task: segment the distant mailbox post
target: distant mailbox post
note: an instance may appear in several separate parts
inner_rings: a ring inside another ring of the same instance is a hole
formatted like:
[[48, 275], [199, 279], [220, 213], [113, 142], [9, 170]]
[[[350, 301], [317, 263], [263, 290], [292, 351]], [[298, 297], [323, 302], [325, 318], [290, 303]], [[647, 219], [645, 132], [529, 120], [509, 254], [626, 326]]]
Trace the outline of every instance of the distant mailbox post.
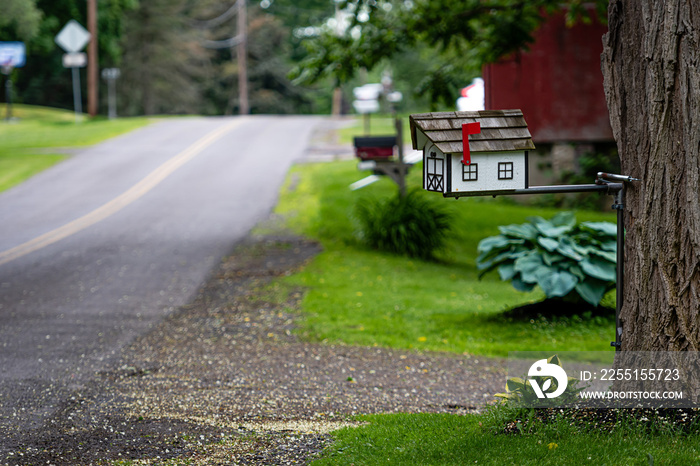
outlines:
[[355, 155], [360, 161], [357, 167], [361, 170], [371, 170], [373, 174], [351, 185], [351, 190], [359, 189], [378, 180], [380, 176], [387, 176], [397, 183], [400, 195], [404, 196], [406, 191], [405, 184], [405, 176], [411, 164], [416, 162], [405, 163], [403, 155], [401, 124], [400, 120], [396, 120], [397, 135], [354, 137]]
[[504, 194], [517, 190], [528, 189], [528, 154], [535, 148], [521, 110], [499, 110], [495, 111], [474, 111], [415, 114], [410, 116], [410, 127], [413, 149], [423, 151], [423, 188], [429, 191], [440, 192], [446, 197], [459, 197], [473, 195]]
[[355, 155], [361, 160], [369, 160], [386, 159], [392, 157], [394, 154], [394, 149], [397, 145], [397, 140], [396, 136], [369, 136], [367, 137], [355, 137], [354, 140]]

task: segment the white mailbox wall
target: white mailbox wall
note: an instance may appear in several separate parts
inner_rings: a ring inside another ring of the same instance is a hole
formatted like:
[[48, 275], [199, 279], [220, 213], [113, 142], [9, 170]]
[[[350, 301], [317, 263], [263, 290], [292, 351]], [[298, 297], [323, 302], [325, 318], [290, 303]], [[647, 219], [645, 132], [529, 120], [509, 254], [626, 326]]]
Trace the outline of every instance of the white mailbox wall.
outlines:
[[[527, 160], [526, 152], [471, 153], [472, 164], [477, 164], [478, 170], [478, 181], [463, 181], [462, 154], [449, 154], [446, 163], [450, 165], [450, 177], [451, 185], [446, 186], [446, 194], [465, 192], [510, 190], [527, 188]], [[513, 163], [513, 180], [498, 180], [498, 163], [509, 163]]]

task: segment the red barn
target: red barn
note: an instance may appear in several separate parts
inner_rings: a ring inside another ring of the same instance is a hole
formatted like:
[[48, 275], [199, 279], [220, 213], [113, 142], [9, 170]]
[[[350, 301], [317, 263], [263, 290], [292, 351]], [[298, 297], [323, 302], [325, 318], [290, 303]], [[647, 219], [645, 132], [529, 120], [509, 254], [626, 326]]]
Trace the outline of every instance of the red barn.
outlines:
[[485, 83], [485, 109], [522, 109], [535, 144], [568, 142], [581, 143], [612, 142], [613, 138], [604, 92], [600, 60], [602, 49], [602, 37], [607, 31], [607, 26], [595, 21], [591, 24], [578, 24], [570, 28], [566, 26], [564, 14], [552, 16], [534, 34], [535, 41], [530, 49], [484, 67], [483, 76]]

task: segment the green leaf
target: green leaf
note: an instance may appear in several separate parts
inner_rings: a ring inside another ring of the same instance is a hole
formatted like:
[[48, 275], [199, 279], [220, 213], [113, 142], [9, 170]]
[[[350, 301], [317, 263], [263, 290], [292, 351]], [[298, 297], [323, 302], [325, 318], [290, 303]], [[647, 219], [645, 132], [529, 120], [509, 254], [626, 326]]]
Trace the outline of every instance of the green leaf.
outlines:
[[488, 237], [480, 241], [476, 250], [481, 253], [490, 251], [494, 249], [499, 249], [509, 247], [512, 243], [512, 239], [506, 237], [501, 235], [497, 235]]
[[536, 239], [538, 232], [536, 228], [530, 224], [514, 224], [503, 226], [498, 227], [502, 235], [525, 239], [534, 241]]
[[524, 282], [529, 283], [538, 283], [542, 279], [547, 276], [552, 274], [552, 273], [556, 272], [557, 268], [551, 267], [543, 264], [530, 271], [521, 273], [521, 278]]
[[549, 267], [543, 263], [543, 258], [535, 251], [532, 252], [519, 258], [515, 262], [515, 271], [521, 274], [520, 279], [524, 282], [533, 284], [537, 282], [540, 275], [545, 274], [549, 272]]
[[499, 251], [500, 250], [497, 250], [493, 251], [489, 251], [481, 253], [477, 256], [476, 260], [477, 264], [483, 263], [484, 262], [488, 259], [496, 256]]
[[581, 261], [584, 257], [576, 251], [575, 244], [569, 237], [564, 237], [559, 240], [559, 244], [556, 251], [565, 256], [576, 261]]
[[518, 258], [530, 252], [530, 249], [525, 249], [520, 246], [516, 246], [514, 250], [507, 250], [495, 256], [488, 254], [491, 258], [486, 261], [482, 261], [482, 256], [477, 257], [477, 269], [480, 270], [479, 276], [480, 280], [484, 275], [503, 263], [507, 263], [514, 262]]
[[608, 261], [614, 264], [616, 264], [617, 256], [616, 252], [600, 250], [597, 250], [592, 248], [590, 252], [590, 254], [592, 254], [607, 260]]
[[[579, 255], [584, 256], [588, 255], [592, 250], [596, 250], [598, 249], [594, 246], [587, 246], [580, 244], [574, 240], [572, 238], [570, 243], [566, 243], [571, 245], [571, 246]], [[569, 239], [567, 236], [566, 238], [562, 238], [562, 240]]]
[[583, 222], [580, 224], [581, 228], [594, 231], [599, 232], [605, 235], [615, 237], [617, 236], [617, 225], [613, 223], [607, 222]]
[[584, 281], [578, 283], [575, 289], [578, 294], [587, 302], [594, 306], [598, 306], [606, 291], [606, 283], [602, 281], [589, 277]]
[[535, 225], [542, 222], [547, 223], [551, 223], [539, 216], [530, 216], [525, 219], [533, 225]]
[[514, 264], [503, 264], [498, 267], [498, 271], [501, 281], [507, 281], [511, 279], [515, 276], [517, 272], [515, 270]]
[[542, 257], [545, 264], [550, 266], [556, 263], [558, 263], [567, 259], [563, 256], [555, 252], [553, 253], [547, 252], [549, 251], [545, 251], [542, 253]]
[[567, 270], [579, 279], [579, 281], [584, 281], [587, 277], [582, 270], [579, 265], [571, 265]]
[[580, 229], [592, 232], [601, 240], [605, 240], [611, 238], [617, 238], [617, 227], [616, 223], [606, 222], [582, 222], [579, 226]]
[[616, 252], [617, 250], [617, 243], [616, 239], [611, 241], [607, 241], [602, 243], [600, 248], [606, 251], [611, 251]]
[[548, 297], [563, 297], [573, 290], [578, 282], [578, 279], [572, 274], [566, 271], [560, 271], [542, 275], [537, 282]]
[[481, 262], [477, 257], [477, 269], [485, 273], [492, 269], [496, 266], [508, 259], [510, 259], [512, 254], [511, 251], [505, 250], [507, 251], [502, 252], [489, 260]]
[[560, 360], [557, 355], [554, 355], [547, 359], [547, 361], [548, 363], [558, 365], [556, 366], [562, 367], [561, 361]]
[[499, 255], [505, 254], [509, 254], [509, 257], [515, 260], [522, 255], [531, 251], [531, 249], [523, 246], [524, 245], [510, 245], [509, 247], [498, 249], [493, 249], [489, 251], [483, 252], [477, 256], [476, 263], [484, 263], [494, 258]]
[[559, 227], [566, 226], [572, 228], [576, 225], [576, 218], [573, 212], [564, 211], [566, 212], [560, 212], [553, 216], [550, 221], [553, 226]]
[[591, 256], [582, 260], [580, 263], [582, 270], [588, 275], [604, 281], [616, 281], [616, 265], [604, 259], [595, 256]]
[[535, 283], [531, 284], [523, 282], [520, 278], [516, 277], [514, 277], [511, 281], [512, 286], [518, 291], [525, 292], [530, 292], [535, 287]]
[[585, 256], [589, 255], [592, 251], [600, 249], [599, 246], [592, 244], [581, 244], [581, 238], [574, 237], [572, 238], [573, 244], [570, 244], [574, 251], [580, 255]]
[[539, 244], [548, 251], [552, 252], [555, 251], [559, 243], [556, 239], [554, 239], [546, 237], [540, 237], [537, 239], [537, 243]]
[[509, 392], [513, 392], [524, 389], [526, 385], [526, 381], [521, 378], [517, 377], [515, 377], [507, 379], [506, 386], [506, 390]]
[[515, 264], [515, 270], [522, 273], [529, 273], [533, 272], [536, 268], [544, 264], [541, 256], [535, 251], [531, 251], [531, 252], [516, 259]]
[[552, 238], [557, 238], [566, 233], [570, 232], [573, 228], [573, 226], [567, 225], [560, 226], [556, 226], [550, 222], [539, 217], [528, 218], [529, 220], [534, 223], [535, 228], [541, 233], [546, 236]]

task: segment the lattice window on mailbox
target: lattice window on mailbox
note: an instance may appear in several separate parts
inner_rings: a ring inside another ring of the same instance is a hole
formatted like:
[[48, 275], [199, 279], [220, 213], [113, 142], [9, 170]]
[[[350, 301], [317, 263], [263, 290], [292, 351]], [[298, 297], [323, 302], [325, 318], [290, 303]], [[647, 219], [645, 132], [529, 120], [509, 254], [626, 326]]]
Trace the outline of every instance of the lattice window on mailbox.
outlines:
[[478, 181], [478, 164], [473, 163], [466, 165], [462, 164], [463, 170], [463, 181]]
[[426, 160], [426, 170], [427, 184], [426, 189], [429, 191], [443, 192], [444, 188], [443, 180], [444, 176], [443, 172], [444, 168], [444, 160], [436, 157], [436, 152], [431, 152], [429, 157]]
[[498, 162], [498, 180], [513, 180], [513, 162]]

